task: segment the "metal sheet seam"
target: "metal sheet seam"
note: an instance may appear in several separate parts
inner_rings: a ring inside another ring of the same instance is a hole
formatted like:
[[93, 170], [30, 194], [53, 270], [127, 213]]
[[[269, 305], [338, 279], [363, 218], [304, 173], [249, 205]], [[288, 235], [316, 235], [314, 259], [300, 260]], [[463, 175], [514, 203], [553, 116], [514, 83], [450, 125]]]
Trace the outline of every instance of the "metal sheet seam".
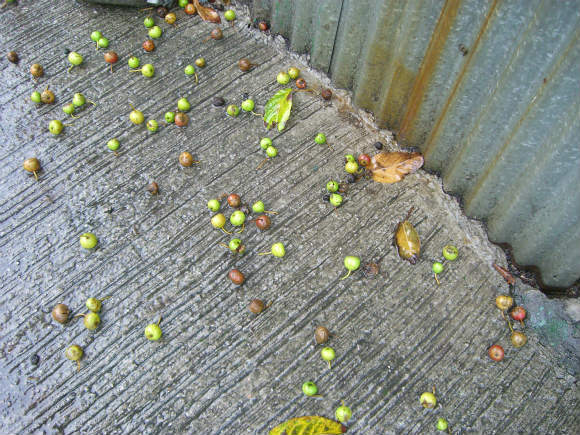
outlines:
[[495, 14], [497, 9], [498, 0], [494, 0], [475, 39], [458, 76], [455, 80], [452, 89], [447, 98], [438, 118], [435, 123], [422, 149], [425, 159], [429, 159], [430, 150], [431, 146], [434, 142], [434, 138], [437, 136], [442, 123], [445, 118], [451, 103], [456, 97], [458, 90], [464, 79], [471, 65], [471, 63], [483, 36], [487, 30], [493, 14]]
[[[332, 63], [332, 58], [333, 60], [337, 41], [338, 32], [336, 32], [334, 38], [334, 40], [330, 57], [329, 56], [330, 61], [328, 66], [327, 73], [330, 72], [330, 68]], [[344, 8], [344, 0], [342, 0], [340, 6], [340, 10], [338, 15], [338, 19], [337, 23], [340, 23], [342, 19], [342, 16]], [[337, 31], [338, 29], [338, 24], [337, 26]]]
[[399, 134], [403, 138], [406, 132], [414, 122], [419, 109], [420, 104], [424, 96], [427, 80], [431, 75], [447, 39], [461, 3], [461, 0], [447, 0], [442, 10], [429, 44], [409, 98], [407, 108], [402, 120]]

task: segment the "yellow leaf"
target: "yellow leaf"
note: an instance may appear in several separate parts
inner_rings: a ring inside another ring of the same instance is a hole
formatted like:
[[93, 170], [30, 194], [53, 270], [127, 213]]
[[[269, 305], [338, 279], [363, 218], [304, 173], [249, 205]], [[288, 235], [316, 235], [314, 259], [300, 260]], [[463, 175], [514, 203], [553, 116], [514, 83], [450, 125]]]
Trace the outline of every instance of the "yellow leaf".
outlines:
[[423, 156], [419, 153], [397, 152], [383, 152], [372, 157], [371, 164], [368, 168], [372, 174], [373, 179], [378, 182], [385, 183], [394, 183], [402, 180], [408, 174], [413, 173], [419, 169], [424, 163]]
[[203, 20], [215, 23], [222, 23], [219, 15], [213, 8], [209, 7], [202, 6], [199, 2], [199, 0], [194, 0], [194, 4], [198, 13]]
[[293, 418], [277, 426], [270, 430], [269, 435], [338, 435], [346, 432], [347, 428], [342, 424], [323, 417], [315, 416], [304, 416], [306, 417]]

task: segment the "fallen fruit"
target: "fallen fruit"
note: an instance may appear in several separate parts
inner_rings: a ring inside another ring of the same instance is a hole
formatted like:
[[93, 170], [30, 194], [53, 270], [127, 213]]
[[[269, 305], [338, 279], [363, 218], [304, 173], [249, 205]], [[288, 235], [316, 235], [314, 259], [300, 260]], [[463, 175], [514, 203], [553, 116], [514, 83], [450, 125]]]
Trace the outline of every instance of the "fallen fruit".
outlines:
[[103, 37], [97, 41], [97, 47], [100, 48], [107, 48], [109, 45], [109, 41], [107, 38]]
[[318, 389], [315, 383], [311, 381], [306, 381], [302, 386], [302, 390], [305, 395], [311, 397], [317, 395]]
[[420, 397], [420, 402], [422, 406], [426, 408], [431, 409], [435, 407], [437, 402], [436, 398], [434, 394], [430, 392], [424, 392]]
[[216, 40], [221, 40], [223, 37], [223, 33], [221, 29], [219, 28], [214, 28], [210, 33], [210, 38]]
[[233, 208], [237, 208], [240, 207], [241, 203], [241, 197], [238, 195], [234, 193], [228, 195], [226, 200], [227, 200], [229, 206]]
[[284, 85], [288, 84], [290, 80], [290, 77], [288, 73], [284, 72], [279, 72], [276, 78], [276, 79], [279, 84]]
[[161, 37], [162, 35], [162, 29], [158, 26], [154, 26], [150, 28], [148, 32], [149, 37], [153, 39], [157, 39]]
[[330, 336], [330, 332], [329, 331], [326, 327], [322, 326], [318, 326], [315, 330], [314, 334], [315, 340], [317, 344], [321, 344], [325, 343], [329, 340]]
[[328, 182], [327, 181], [326, 188], [329, 191], [327, 192], [333, 193], [339, 190], [339, 184], [335, 181], [332, 180]]
[[295, 83], [297, 88], [300, 89], [304, 89], [307, 87], [307, 83], [305, 79], [303, 78], [298, 78]]
[[156, 132], [158, 129], [158, 123], [156, 120], [152, 119], [147, 122], [147, 129], [152, 132]]
[[190, 110], [191, 109], [191, 105], [188, 100], [184, 97], [183, 97], [179, 99], [177, 103], [178, 110], [182, 112], [186, 112]]
[[7, 57], [8, 61], [14, 64], [16, 64], [19, 62], [19, 58], [18, 54], [14, 51], [10, 51], [7, 55]]
[[498, 362], [504, 359], [504, 349], [499, 345], [492, 345], [488, 350], [489, 357], [494, 361]]
[[236, 17], [235, 11], [234, 11], [230, 9], [224, 12], [224, 18], [228, 21], [233, 21], [237, 18]]
[[353, 174], [359, 171], [359, 166], [357, 162], [355, 161], [347, 161], [345, 165], [345, 171], [350, 174]]
[[[149, 40], [144, 41], [142, 45], [143, 49], [147, 52], [151, 52], [155, 49], [155, 45], [154, 41], [153, 41], [149, 39]], [[137, 66], [131, 68], [136, 68], [140, 65], [137, 64]]]
[[299, 69], [296, 67], [290, 67], [287, 72], [290, 78], [292, 79], [296, 79], [299, 77], [300, 73], [300, 69]]
[[53, 120], [49, 122], [49, 130], [53, 135], [57, 135], [61, 133], [64, 127], [61, 121], [59, 120]]
[[218, 199], [212, 199], [208, 201], [207, 206], [209, 210], [215, 212], [219, 211], [220, 207], [220, 203]]
[[326, 142], [326, 138], [325, 134], [321, 133], [319, 133], [315, 136], [314, 141], [318, 144], [325, 144]]
[[55, 98], [55, 97], [54, 93], [47, 88], [41, 94], [41, 102], [45, 104], [51, 104], [54, 102]]
[[232, 234], [231, 233], [225, 230], [224, 227], [226, 222], [226, 218], [222, 213], [218, 213], [211, 218], [211, 223], [213, 227], [217, 229], [221, 229], [224, 233], [228, 234]]
[[371, 159], [369, 155], [367, 154], [362, 154], [358, 156], [358, 162], [360, 166], [365, 167], [369, 166], [371, 163]]
[[321, 97], [326, 100], [330, 100], [332, 97], [332, 91], [329, 89], [327, 88], [325, 88], [321, 90]]
[[285, 248], [283, 244], [279, 242], [272, 245], [271, 250], [270, 252], [259, 253], [258, 255], [270, 255], [270, 254], [280, 258], [284, 257], [285, 253]]
[[68, 71], [69, 71], [75, 66], [82, 64], [83, 60], [83, 56], [78, 53], [73, 51], [68, 54], [67, 58], [69, 62], [71, 65]]
[[182, 112], [177, 112], [179, 113], [176, 113], [174, 121], [175, 125], [179, 127], [183, 127], [187, 125], [189, 121], [188, 115]]
[[43, 67], [39, 64], [33, 64], [30, 69], [30, 73], [31, 73], [33, 77], [38, 78], [43, 76], [44, 72]]
[[248, 308], [252, 313], [257, 314], [261, 313], [265, 308], [265, 305], [263, 301], [259, 299], [253, 299], [250, 303], [248, 307]]
[[184, 167], [190, 167], [195, 163], [199, 163], [199, 161], [194, 160], [194, 159], [191, 153], [184, 151], [179, 156], [179, 163]]
[[172, 13], [167, 13], [164, 18], [165, 22], [171, 25], [173, 25], [176, 21], [177, 17], [175, 13], [171, 12]]
[[69, 317], [70, 311], [67, 305], [60, 303], [56, 305], [55, 306], [51, 313], [53, 319], [57, 322], [63, 324], [67, 322]]
[[38, 176], [37, 173], [40, 169], [41, 167], [40, 163], [38, 159], [33, 157], [34, 158], [28, 158], [24, 160], [23, 165], [24, 170], [29, 171], [27, 172], [32, 172], [36, 180], [38, 180]]
[[85, 249], [91, 249], [95, 248], [98, 242], [98, 241], [97, 237], [92, 233], [88, 232], [83, 234], [80, 237], [80, 245]]
[[260, 215], [255, 219], [255, 223], [258, 228], [259, 229], [263, 231], [269, 228], [271, 224], [270, 218], [266, 215]]
[[260, 140], [260, 147], [264, 150], [265, 150], [270, 146], [272, 146], [272, 141], [270, 138], [266, 137], [265, 137]]
[[228, 277], [232, 282], [233, 283], [237, 285], [241, 285], [245, 282], [245, 277], [242, 272], [237, 269], [233, 269], [228, 273]]
[[343, 196], [337, 193], [332, 193], [330, 196], [329, 201], [334, 207], [338, 207], [342, 204], [343, 200]]
[[344, 402], [343, 405], [337, 408], [335, 412], [335, 416], [338, 421], [342, 423], [346, 423], [352, 416], [352, 412], [350, 408], [344, 405]]
[[144, 19], [144, 26], [147, 28], [152, 28], [155, 24], [154, 18], [150, 16]]
[[101, 311], [102, 303], [105, 300], [110, 298], [110, 296], [100, 299], [96, 299], [98, 298], [91, 297], [86, 300], [86, 306], [89, 311], [97, 313]]
[[185, 13], [189, 15], [194, 15], [196, 12], [197, 11], [195, 7], [192, 3], [188, 3], [184, 8]]
[[260, 21], [258, 24], [258, 26], [259, 30], [263, 31], [267, 31], [269, 28], [269, 27], [268, 23], [264, 21]]
[[357, 270], [360, 266], [361, 261], [359, 257], [353, 256], [345, 256], [344, 261], [344, 266], [347, 268], [348, 272], [345, 276], [340, 279], [342, 280], [348, 278], [351, 274], [352, 272]]
[[145, 336], [148, 340], [155, 341], [160, 339], [162, 335], [162, 331], [159, 325], [161, 318], [157, 323], [153, 323], [148, 325], [145, 329], [145, 333], [144, 331]]
[[519, 331], [513, 331], [510, 338], [512, 345], [517, 348], [524, 346], [527, 342], [527, 338], [525, 334]]
[[448, 428], [448, 424], [447, 420], [443, 418], [438, 418], [436, 426], [437, 430], [442, 431], [446, 431]]
[[100, 325], [101, 319], [100, 321], [100, 316], [95, 312], [88, 312], [90, 313], [78, 315], [80, 316], [78, 317], [83, 317], [83, 323], [85, 327], [89, 330], [95, 330]]
[[204, 58], [203, 57], [195, 59], [195, 65], [200, 68], [204, 68], [206, 66], [206, 62]]
[[413, 265], [416, 263], [420, 254], [420, 248], [421, 246], [419, 236], [416, 230], [409, 220], [408, 220], [414, 208], [412, 206], [403, 222], [399, 223], [395, 232], [395, 241], [398, 251], [399, 256]]
[[147, 191], [152, 195], [157, 195], [159, 191], [159, 187], [157, 183], [153, 181], [147, 187]]
[[232, 117], [237, 117], [240, 111], [239, 107], [233, 104], [230, 104], [227, 108], [226, 110], [228, 115]]
[[501, 311], [505, 311], [509, 309], [513, 304], [513, 298], [507, 295], [501, 295], [497, 296], [495, 301], [496, 305]]
[[331, 361], [335, 359], [335, 352], [333, 348], [329, 347], [326, 347], [321, 350], [321, 355], [322, 359], [328, 362], [329, 369], [331, 369]]
[[136, 125], [142, 124], [145, 120], [144, 116], [142, 112], [138, 110], [133, 108], [133, 110], [131, 111], [129, 116], [132, 123]]
[[165, 113], [164, 118], [166, 123], [174, 123], [175, 121], [175, 112], [171, 112], [171, 111]]
[[442, 251], [444, 258], [450, 261], [454, 261], [458, 256], [458, 250], [455, 246], [451, 245], [445, 245]]
[[35, 91], [31, 94], [30, 99], [35, 103], [41, 103], [41, 93], [37, 91]]
[[526, 310], [521, 306], [515, 306], [510, 312], [510, 316], [515, 320], [521, 322], [525, 319], [526, 315]]
[[83, 350], [80, 346], [76, 345], [71, 345], [66, 349], [65, 354], [66, 358], [72, 361], [77, 361], [78, 367], [79, 370], [80, 368], [80, 359], [82, 358], [83, 354]]

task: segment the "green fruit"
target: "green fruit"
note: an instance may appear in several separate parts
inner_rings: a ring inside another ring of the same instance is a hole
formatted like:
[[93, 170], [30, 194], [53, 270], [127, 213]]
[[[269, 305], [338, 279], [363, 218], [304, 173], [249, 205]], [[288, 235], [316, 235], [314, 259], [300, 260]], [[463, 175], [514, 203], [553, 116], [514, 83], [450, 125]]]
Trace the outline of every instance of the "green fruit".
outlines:
[[83, 350], [80, 346], [76, 345], [72, 345], [66, 349], [65, 354], [66, 358], [73, 361], [78, 361], [82, 358], [83, 354]]
[[91, 312], [85, 315], [84, 314], [84, 318], [83, 323], [86, 328], [90, 330], [95, 330], [100, 324], [100, 316], [95, 312]]
[[228, 21], [232, 21], [236, 19], [236, 16], [235, 11], [234, 11], [230, 9], [224, 12], [224, 18]]
[[178, 3], [178, 4], [181, 8], [185, 8], [189, 2], [189, 0], [179, 0]]
[[245, 214], [240, 210], [235, 210], [230, 217], [230, 223], [235, 226], [241, 226], [245, 221]]
[[288, 73], [284, 72], [279, 72], [276, 78], [276, 79], [279, 84], [284, 85], [288, 84], [290, 80], [290, 77]]
[[189, 102], [186, 98], [180, 98], [177, 103], [178, 109], [179, 111], [183, 112], [187, 112], [190, 110], [191, 106]]
[[86, 102], [86, 99], [84, 95], [80, 93], [75, 93], [73, 96], [72, 103], [75, 107], [79, 107], [83, 106]]
[[76, 66], [80, 65], [83, 61], [83, 56], [76, 52], [70, 52], [67, 57], [69, 62], [74, 66]]
[[352, 414], [352, 413], [351, 409], [343, 404], [343, 405], [337, 408], [335, 412], [336, 419], [340, 422], [345, 423], [351, 418]]
[[315, 136], [314, 141], [318, 144], [322, 144], [326, 143], [326, 138], [325, 134], [321, 133], [319, 133]]
[[111, 139], [107, 142], [107, 146], [111, 151], [115, 151], [119, 148], [120, 144], [119, 140], [115, 138], [112, 139]]
[[154, 26], [150, 28], [148, 32], [149, 37], [153, 39], [157, 39], [161, 37], [162, 35], [162, 29], [158, 26]]
[[103, 37], [97, 41], [98, 48], [106, 48], [109, 46], [109, 42], [107, 38]]
[[273, 255], [280, 258], [285, 256], [285, 248], [283, 244], [279, 242], [272, 245], [272, 249], [271, 251], [272, 255]]
[[165, 122], [168, 123], [174, 123], [175, 119], [175, 113], [173, 112], [166, 112], [164, 116]]
[[161, 329], [158, 324], [149, 324], [145, 329], [145, 337], [151, 341], [155, 341], [160, 339], [162, 335], [162, 333]]
[[345, 171], [348, 173], [353, 174], [357, 172], [359, 168], [359, 166], [357, 162], [355, 161], [348, 161], [345, 165]]
[[326, 188], [329, 192], [333, 193], [339, 190], [339, 185], [336, 181], [332, 181], [332, 180], [327, 183]]
[[130, 114], [130, 119], [134, 124], [138, 125], [144, 122], [144, 116], [142, 112], [136, 109], [133, 109]]
[[329, 347], [326, 347], [321, 350], [321, 355], [322, 359], [328, 362], [329, 368], [330, 370], [331, 366], [331, 361], [335, 359], [335, 352], [333, 348]]
[[277, 156], [278, 151], [277, 150], [275, 147], [271, 146], [269, 146], [266, 150], [266, 152], [267, 156], [272, 158]]
[[238, 251], [242, 245], [242, 241], [240, 239], [236, 238], [230, 241], [228, 245], [229, 249], [234, 252], [238, 252]]
[[214, 228], [223, 228], [226, 222], [226, 218], [225, 217], [222, 213], [218, 213], [211, 218], [211, 223]]
[[340, 194], [334, 193], [330, 195], [330, 197], [329, 202], [335, 207], [339, 207], [342, 203], [343, 202], [343, 198]]
[[241, 108], [245, 111], [249, 112], [253, 111], [255, 105], [253, 100], [249, 99], [246, 100], [241, 103]]
[[152, 28], [155, 24], [154, 18], [152, 17], [146, 17], [144, 20], [144, 26], [147, 28]]
[[61, 133], [64, 127], [63, 126], [62, 122], [59, 120], [53, 120], [49, 122], [49, 130], [53, 135], [57, 135]]
[[437, 402], [434, 394], [430, 392], [424, 392], [420, 397], [420, 402], [423, 407], [431, 409], [435, 407]]
[[288, 74], [290, 78], [295, 80], [296, 79], [298, 78], [300, 74], [300, 70], [298, 68], [294, 67], [290, 67], [288, 70]]
[[272, 140], [269, 138], [265, 137], [260, 140], [260, 145], [263, 150], [265, 150], [270, 146], [272, 145]]
[[92, 233], [87, 233], [89, 232], [82, 234], [80, 237], [80, 245], [85, 249], [91, 249], [95, 248], [98, 242], [98, 241], [97, 237]]
[[75, 106], [71, 103], [68, 103], [62, 107], [62, 109], [65, 114], [71, 115], [73, 114], [75, 110]]
[[305, 382], [302, 386], [302, 390], [305, 395], [310, 397], [316, 395], [318, 391], [317, 387], [315, 383], [311, 381], [307, 381], [309, 382]]
[[361, 261], [359, 257], [353, 256], [346, 256], [344, 259], [344, 265], [349, 271], [353, 271], [357, 270], [360, 266]]
[[90, 36], [91, 40], [95, 42], [99, 42], [97, 41], [102, 38], [102, 35], [100, 31], [93, 31]]
[[41, 93], [37, 91], [36, 91], [32, 93], [30, 99], [35, 103], [40, 103], [41, 101]]
[[432, 270], [435, 274], [439, 274], [443, 272], [444, 268], [443, 264], [439, 262], [434, 262], [432, 266]]
[[265, 209], [265, 206], [263, 202], [261, 201], [256, 201], [252, 206], [252, 208], [253, 212], [258, 213], [263, 213]]
[[195, 68], [194, 66], [190, 64], [185, 67], [184, 71], [186, 75], [194, 75], [195, 73]]
[[153, 65], [151, 64], [145, 64], [141, 69], [142, 75], [146, 77], [153, 77], [155, 70]]
[[451, 245], [446, 245], [443, 249], [443, 254], [444, 258], [450, 261], [454, 261], [458, 256], [458, 250], [455, 246]]
[[138, 57], [134, 56], [133, 56], [129, 58], [128, 62], [128, 66], [131, 68], [138, 68], [140, 64], [140, 60]]
[[221, 205], [218, 199], [212, 199], [208, 201], [207, 205], [209, 210], [215, 212], [219, 211]]
[[349, 155], [345, 155], [346, 162], [354, 162], [356, 161], [355, 157], [351, 154], [347, 154]]
[[437, 430], [442, 431], [446, 431], [448, 428], [448, 422], [443, 418], [439, 418], [436, 426]]
[[228, 115], [233, 117], [237, 117], [240, 111], [239, 107], [235, 105], [231, 104], [230, 106], [229, 104], [226, 110]]
[[158, 129], [158, 123], [156, 120], [152, 119], [147, 122], [147, 129], [152, 132], [156, 132]]

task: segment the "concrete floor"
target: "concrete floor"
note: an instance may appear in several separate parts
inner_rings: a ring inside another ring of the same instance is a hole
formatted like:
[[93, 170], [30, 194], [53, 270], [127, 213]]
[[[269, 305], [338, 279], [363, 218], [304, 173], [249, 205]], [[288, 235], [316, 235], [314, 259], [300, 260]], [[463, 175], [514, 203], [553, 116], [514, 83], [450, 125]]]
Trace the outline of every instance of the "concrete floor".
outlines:
[[[379, 138], [392, 147], [378, 132], [367, 129], [341, 104], [326, 102], [308, 93], [296, 94], [291, 118], [285, 131], [265, 131], [261, 119], [246, 113], [232, 119], [210, 103], [215, 95], [238, 105], [246, 92], [257, 102], [257, 112], [280, 87], [275, 80], [277, 72], [297, 64], [312, 87], [321, 86], [307, 68], [241, 27], [224, 26], [224, 40], [203, 42], [214, 26], [179, 11], [176, 28], [157, 19], [164, 32], [153, 53], [143, 53], [145, 12], [45, 0], [23, 1], [0, 12], [0, 45], [5, 53], [16, 49], [21, 59], [18, 66], [2, 61], [0, 189], [1, 302], [0, 365], [0, 433], [132, 433], [261, 434], [289, 418], [306, 415], [332, 416], [342, 400], [354, 411], [348, 434], [434, 433], [437, 417], [446, 417], [453, 433], [579, 433], [577, 380], [560, 361], [557, 350], [543, 345], [534, 330], [527, 329], [529, 344], [518, 350], [510, 346], [508, 330], [493, 302], [508, 287], [489, 265], [506, 263], [504, 253], [489, 243], [481, 226], [465, 218], [455, 200], [442, 193], [438, 178], [420, 171], [397, 184], [383, 185], [364, 180], [350, 186], [343, 205], [336, 211], [321, 199], [328, 179], [344, 179], [343, 160], [346, 153], [374, 152], [373, 143]], [[237, 192], [247, 204], [262, 199], [268, 208], [279, 212], [263, 234], [250, 222], [242, 236], [248, 253], [236, 258], [218, 244], [231, 238], [212, 228], [206, 202], [224, 193]], [[86, 330], [78, 319], [63, 327], [51, 320], [50, 311], [59, 301], [81, 314], [87, 297], [113, 296], [103, 303], [102, 324], [94, 333]], [[189, 127], [163, 126], [154, 134], [129, 122], [130, 103], [159, 122], [183, 95], [192, 103]], [[421, 261], [413, 266], [399, 258], [391, 243], [395, 227], [413, 205], [412, 219], [422, 239]], [[62, 135], [53, 137], [46, 128], [51, 119], [66, 119], [60, 107], [81, 91], [98, 106], [85, 108]], [[329, 342], [338, 355], [330, 371], [313, 344], [313, 329], [321, 323], [336, 335]], [[101, 30], [120, 57], [112, 74], [88, 37], [93, 30]], [[378, 276], [365, 276], [361, 269], [342, 282], [344, 255], [356, 255], [381, 267]], [[448, 242], [459, 246], [460, 259], [448, 264], [437, 287], [430, 266]], [[156, 67], [154, 79], [128, 72], [127, 59], [133, 54]], [[257, 143], [262, 136], [271, 136], [280, 154], [256, 171], [264, 156]], [[29, 101], [30, 92], [48, 87], [56, 93], [56, 104], [38, 107]], [[21, 169], [23, 159], [36, 155], [44, 166], [39, 183]], [[200, 85], [182, 73], [185, 66], [201, 55], [208, 65], [199, 71]], [[163, 338], [157, 342], [147, 342], [143, 329], [162, 315]], [[79, 234], [92, 230], [99, 238], [98, 249], [89, 253], [78, 246]], [[63, 351], [74, 342], [86, 350], [79, 372]], [[418, 396], [436, 386], [439, 405], [435, 410], [422, 409]], [[186, 149], [203, 161], [199, 167], [181, 169], [176, 158]], [[246, 309], [252, 297], [272, 302], [272, 306], [257, 318]], [[66, 48], [83, 54], [85, 63], [67, 74]], [[287, 246], [284, 259], [257, 255], [279, 240]], [[492, 363], [486, 349], [495, 342], [507, 349], [504, 362]], [[300, 387], [307, 379], [317, 383], [322, 398], [305, 398]], [[226, 274], [235, 266], [248, 278], [242, 287], [233, 286]], [[46, 75], [35, 84], [27, 70], [36, 61], [44, 66]], [[245, 75], [236, 66], [242, 56], [260, 65]], [[106, 141], [116, 136], [121, 142], [118, 157], [107, 151]], [[325, 132], [333, 149], [312, 142], [317, 132]], [[144, 188], [154, 179], [159, 185], [160, 195], [152, 197]], [[36, 367], [29, 360], [36, 353], [41, 359]]]

